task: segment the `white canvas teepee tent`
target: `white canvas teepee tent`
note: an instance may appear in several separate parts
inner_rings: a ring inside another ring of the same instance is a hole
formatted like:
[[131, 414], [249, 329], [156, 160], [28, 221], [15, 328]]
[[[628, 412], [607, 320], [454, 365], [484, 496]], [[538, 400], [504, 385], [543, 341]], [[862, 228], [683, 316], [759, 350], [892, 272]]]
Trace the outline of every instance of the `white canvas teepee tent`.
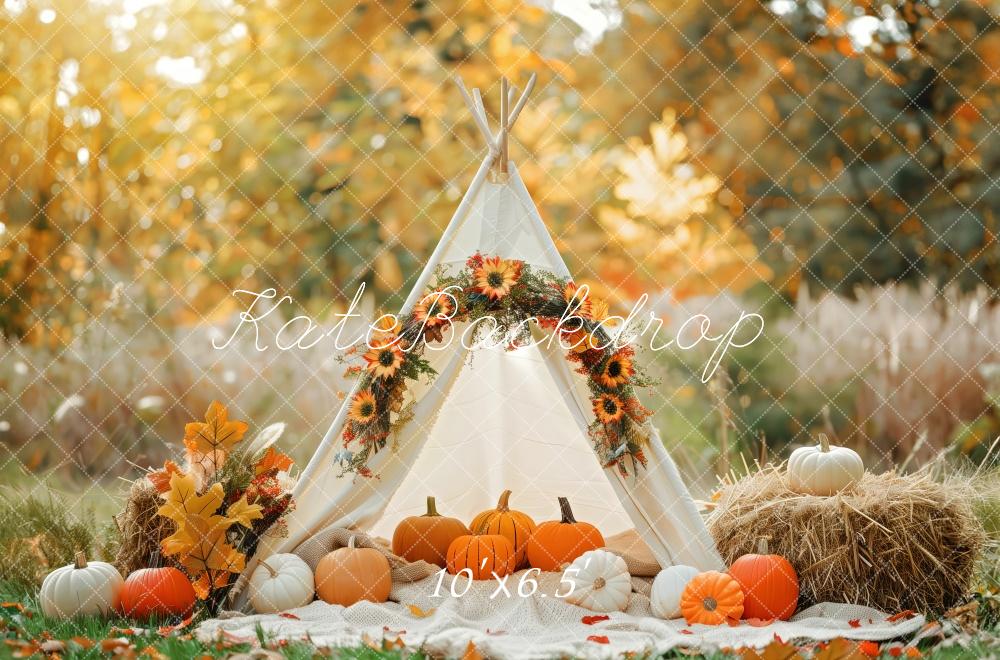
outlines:
[[[501, 490], [513, 490], [512, 505], [539, 520], [558, 518], [557, 496], [569, 497], [577, 518], [597, 525], [607, 535], [635, 528], [662, 566], [684, 563], [708, 570], [722, 567], [722, 561], [675, 466], [655, 431], [647, 453], [648, 465], [625, 477], [615, 467], [603, 469], [590, 444], [587, 429], [593, 414], [584, 378], [576, 374], [557, 343], [542, 342], [512, 351], [489, 349], [469, 351], [457, 340], [437, 351], [428, 346], [425, 355], [439, 374], [433, 379], [410, 387], [415, 402], [411, 421], [369, 463], [377, 478], [342, 476], [335, 456], [344, 448], [341, 437], [350, 400], [343, 406], [301, 476], [294, 493], [296, 507], [288, 519], [289, 537], [263, 544], [257, 557], [288, 551], [329, 525], [360, 529], [389, 537], [400, 518], [422, 513], [426, 496], [435, 495], [440, 512], [468, 521], [480, 511], [493, 507]], [[473, 100], [458, 82], [490, 149], [403, 308], [402, 317], [421, 299], [437, 268], [461, 267], [474, 252], [518, 260], [568, 279], [569, 274], [513, 163], [506, 159], [506, 136], [532, 88], [535, 77], [509, 112], [515, 94], [503, 85], [500, 134], [491, 136], [478, 89]]]

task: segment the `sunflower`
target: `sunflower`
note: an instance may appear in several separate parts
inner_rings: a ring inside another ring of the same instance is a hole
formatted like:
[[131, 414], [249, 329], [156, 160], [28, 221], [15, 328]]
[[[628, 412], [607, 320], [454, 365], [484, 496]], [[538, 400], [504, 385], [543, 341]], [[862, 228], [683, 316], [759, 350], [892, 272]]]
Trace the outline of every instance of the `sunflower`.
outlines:
[[589, 291], [578, 286], [572, 282], [568, 282], [564, 288], [563, 293], [564, 299], [568, 306], [571, 304], [575, 306], [573, 313], [583, 317], [590, 317], [591, 313], [591, 302], [588, 295]]
[[633, 375], [634, 371], [632, 362], [627, 356], [617, 353], [610, 357], [598, 371], [594, 375], [595, 381], [607, 388], [616, 388], [628, 382], [629, 378]]
[[349, 417], [354, 421], [363, 424], [367, 424], [373, 421], [377, 415], [377, 406], [375, 397], [368, 389], [360, 392], [353, 398], [349, 412]]
[[402, 351], [397, 344], [389, 342], [383, 342], [371, 348], [363, 357], [367, 363], [367, 368], [376, 377], [388, 378], [393, 376], [402, 365], [404, 361], [404, 356]]
[[596, 416], [602, 423], [607, 424], [620, 420], [624, 414], [624, 410], [622, 402], [617, 396], [610, 394], [603, 394], [593, 400], [593, 409]]
[[413, 315], [415, 320], [428, 328], [433, 328], [447, 325], [454, 315], [455, 307], [452, 296], [442, 291], [436, 291], [426, 294], [419, 303], [414, 306]]
[[492, 257], [483, 260], [482, 266], [476, 269], [473, 274], [475, 284], [478, 291], [493, 300], [498, 300], [510, 293], [512, 287], [520, 279], [522, 268], [522, 262], [515, 260], [504, 260], [499, 257]]

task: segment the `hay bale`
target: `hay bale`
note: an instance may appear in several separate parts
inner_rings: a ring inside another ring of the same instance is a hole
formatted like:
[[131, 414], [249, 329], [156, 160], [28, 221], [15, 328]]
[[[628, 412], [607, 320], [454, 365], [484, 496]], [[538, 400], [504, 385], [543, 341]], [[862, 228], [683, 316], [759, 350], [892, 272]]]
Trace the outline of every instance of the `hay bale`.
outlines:
[[[160, 541], [175, 532], [174, 522], [169, 519], [156, 514], [157, 510], [163, 502], [155, 488], [149, 480], [143, 477], [134, 481], [130, 490], [123, 510], [115, 519], [121, 534], [121, 541], [114, 563], [121, 573], [126, 576], [133, 571], [150, 566], [154, 555], [159, 552]], [[160, 559], [162, 565], [174, 565], [170, 559], [164, 557]]]
[[862, 604], [892, 613], [908, 609], [923, 612], [941, 612], [959, 602], [968, 593], [976, 560], [986, 538], [973, 509], [974, 494], [971, 482], [955, 477], [941, 481], [934, 478], [927, 469], [913, 475], [867, 474], [851, 491], [831, 497], [806, 496], [789, 490], [784, 472], [772, 466], [726, 487], [707, 524], [726, 563], [755, 550], [758, 538], [767, 538], [771, 551], [787, 558], [799, 574], [802, 603], [806, 605], [826, 601]]

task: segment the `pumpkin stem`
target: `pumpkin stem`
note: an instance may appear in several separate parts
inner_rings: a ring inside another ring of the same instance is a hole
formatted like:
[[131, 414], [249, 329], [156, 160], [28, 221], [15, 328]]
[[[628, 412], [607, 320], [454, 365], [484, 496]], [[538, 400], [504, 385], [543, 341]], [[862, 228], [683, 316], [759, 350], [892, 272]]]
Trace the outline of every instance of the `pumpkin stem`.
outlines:
[[[260, 560], [260, 564], [268, 570], [271, 578], [273, 579], [277, 577], [278, 575], [277, 571], [270, 565], [264, 560]], [[353, 541], [354, 537], [352, 536], [349, 542], [349, 546]]]
[[[351, 535], [348, 542], [347, 548], [351, 549], [355, 549], [355, 536]], [[434, 499], [432, 498], [427, 498], [432, 501]]]
[[765, 555], [769, 554], [768, 541], [766, 538], [759, 538], [757, 545], [757, 554], [761, 555]]
[[496, 510], [503, 512], [509, 511], [509, 499], [512, 493], [512, 491], [508, 489], [503, 492], [500, 497], [497, 505]]
[[606, 582], [605, 578], [599, 576], [595, 580], [593, 586], [594, 590], [598, 590], [602, 589], [606, 586]]
[[826, 453], [830, 451], [830, 445], [829, 440], [825, 433], [819, 433], [820, 447], [820, 452]]
[[718, 604], [715, 598], [709, 597], [705, 597], [703, 600], [703, 606], [705, 610], [710, 612], [715, 610], [717, 608]]
[[436, 504], [434, 496], [427, 496], [427, 511], [425, 516], [431, 517], [440, 515], [436, 508]]
[[156, 547], [151, 553], [150, 559], [150, 563], [149, 568], [162, 568], [162, 558], [161, 553], [159, 547]]
[[559, 497], [558, 499], [561, 515], [561, 523], [568, 524], [576, 523], [577, 522], [573, 514], [568, 498], [564, 497]]
[[87, 567], [88, 563], [84, 551], [77, 551], [75, 554], [75, 558], [74, 565], [76, 569], [82, 569]]

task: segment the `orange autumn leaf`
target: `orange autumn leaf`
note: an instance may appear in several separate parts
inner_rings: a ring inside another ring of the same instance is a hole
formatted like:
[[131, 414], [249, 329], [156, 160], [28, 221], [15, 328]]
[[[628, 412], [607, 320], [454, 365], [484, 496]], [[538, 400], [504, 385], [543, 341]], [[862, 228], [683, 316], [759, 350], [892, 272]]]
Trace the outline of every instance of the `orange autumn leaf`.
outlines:
[[184, 445], [191, 451], [204, 454], [225, 453], [232, 449], [235, 444], [242, 440], [249, 427], [244, 421], [229, 421], [227, 408], [217, 401], [212, 401], [206, 413], [204, 422], [193, 422], [185, 425]]
[[170, 488], [170, 479], [172, 475], [182, 473], [180, 468], [173, 460], [165, 460], [163, 469], [150, 472], [147, 477], [159, 494], [166, 493]]
[[424, 610], [420, 607], [414, 604], [410, 604], [406, 606], [412, 615], [417, 618], [425, 618], [431, 616], [436, 611], [435, 607], [428, 610]]
[[821, 647], [813, 656], [814, 660], [865, 660], [866, 656], [860, 647], [858, 643], [839, 637], [830, 641]]
[[581, 617], [581, 622], [586, 625], [593, 625], [599, 622], [610, 620], [610, 616], [606, 615], [590, 615]]
[[907, 620], [916, 616], [914, 610], [904, 610], [886, 618], [886, 622], [894, 623], [903, 620]]
[[600, 644], [609, 644], [610, 642], [609, 637], [605, 636], [592, 635], [587, 637], [587, 641], [588, 641]]
[[255, 473], [258, 475], [273, 470], [276, 472], [288, 471], [293, 465], [293, 460], [287, 455], [277, 451], [273, 447], [269, 447], [263, 457], [260, 459], [255, 467]]
[[746, 648], [741, 650], [741, 658], [744, 660], [802, 660], [803, 657], [796, 646], [786, 643], [776, 637], [773, 641], [766, 646], [763, 650], [759, 651], [753, 648]]
[[471, 641], [469, 641], [461, 657], [461, 660], [483, 660], [483, 655], [479, 651], [475, 644]]

